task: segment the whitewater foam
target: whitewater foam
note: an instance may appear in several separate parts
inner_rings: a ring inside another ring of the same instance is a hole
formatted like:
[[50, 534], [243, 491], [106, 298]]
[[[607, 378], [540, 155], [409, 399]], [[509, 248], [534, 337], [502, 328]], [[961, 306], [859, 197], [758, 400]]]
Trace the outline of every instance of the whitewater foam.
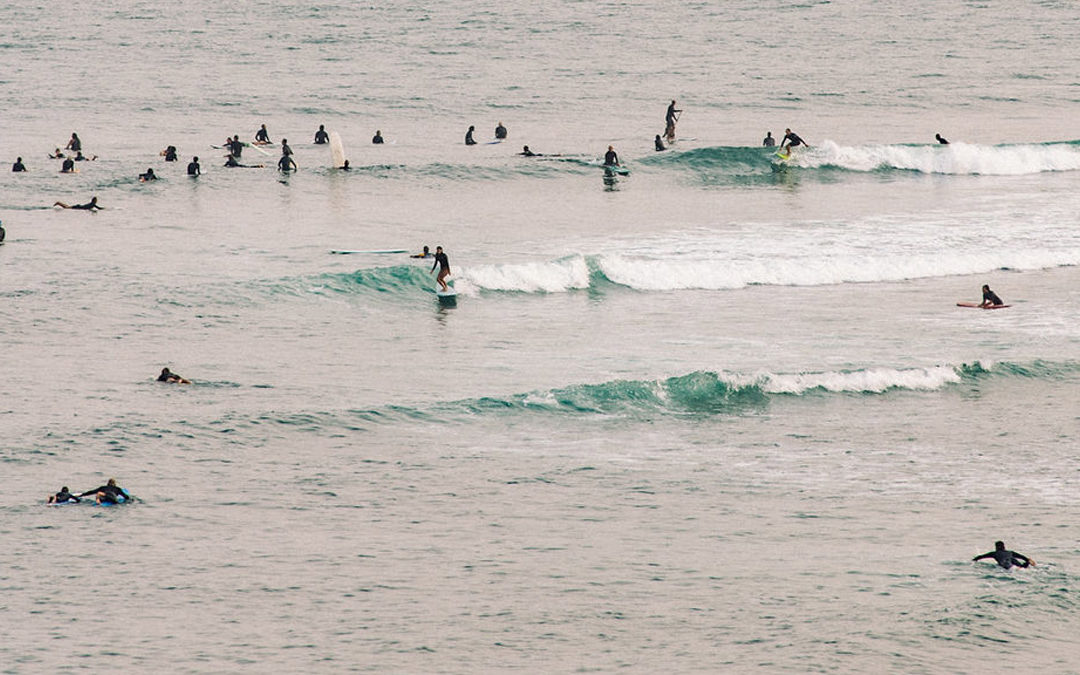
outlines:
[[949, 145], [884, 145], [842, 146], [833, 141], [826, 140], [820, 144], [797, 152], [792, 164], [802, 168], [817, 168], [832, 167], [855, 171], [866, 172], [887, 169], [914, 171], [930, 174], [968, 175], [1023, 175], [1047, 172], [1080, 170], [1080, 151], [1074, 143], [1025, 144], [990, 146], [957, 142]]

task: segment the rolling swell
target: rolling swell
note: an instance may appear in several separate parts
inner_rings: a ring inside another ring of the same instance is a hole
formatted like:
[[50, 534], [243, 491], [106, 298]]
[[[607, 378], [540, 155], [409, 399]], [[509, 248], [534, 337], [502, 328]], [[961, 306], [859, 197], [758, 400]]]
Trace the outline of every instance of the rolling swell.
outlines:
[[[152, 439], [174, 437], [177, 443], [218, 437], [222, 434], [263, 437], [292, 433], [333, 436], [419, 422], [444, 425], [473, 424], [478, 418], [517, 416], [593, 417], [644, 421], [666, 417], [709, 419], [716, 416], [754, 415], [766, 411], [772, 403], [782, 400], [791, 402], [828, 397], [886, 396], [904, 392], [931, 394], [944, 391], [976, 389], [990, 382], [1027, 381], [1060, 381], [1080, 378], [1080, 361], [1053, 362], [1037, 360], [1032, 362], [973, 363], [919, 368], [876, 368], [815, 372], [777, 373], [768, 372], [742, 373], [702, 370], [663, 379], [614, 380], [598, 383], [573, 384], [563, 387], [502, 396], [489, 396], [409, 406], [390, 404], [363, 409], [274, 411], [254, 415], [232, 411], [212, 420], [187, 419], [167, 424], [157, 418], [141, 420], [132, 416], [76, 433], [72, 439], [49, 433], [47, 446], [64, 447], [67, 443], [108, 440], [116, 451]], [[0, 454], [0, 461], [22, 458], [29, 450], [14, 448]], [[230, 381], [216, 386], [237, 387]]]
[[815, 172], [837, 172], [875, 173], [906, 172], [954, 175], [1021, 175], [1080, 170], [1080, 140], [1025, 144], [983, 145], [956, 142], [948, 146], [920, 144], [866, 145], [846, 146], [827, 140], [796, 152], [794, 159], [785, 165], [779, 165], [772, 148], [717, 146], [658, 154], [641, 160], [639, 164], [663, 168], [672, 168], [695, 172], [704, 183], [743, 182], [748, 178], [768, 178], [772, 181], [777, 168], [798, 169], [801, 175], [813, 176]]

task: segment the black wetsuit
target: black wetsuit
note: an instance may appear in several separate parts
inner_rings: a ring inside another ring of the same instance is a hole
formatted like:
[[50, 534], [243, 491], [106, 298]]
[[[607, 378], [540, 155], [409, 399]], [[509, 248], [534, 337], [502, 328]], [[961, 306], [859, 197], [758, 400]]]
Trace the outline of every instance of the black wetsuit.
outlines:
[[151, 170], [146, 173], [139, 175], [139, 179], [144, 182], [148, 181], [157, 180], [157, 176]]
[[1026, 568], [1030, 566], [1031, 560], [1023, 555], [1013, 551], [1002, 548], [974, 557], [973, 561], [989, 558], [994, 558], [998, 565], [1005, 569], [1009, 569], [1014, 565], [1019, 567]]
[[110, 503], [119, 503], [128, 499], [124, 494], [121, 488], [117, 486], [104, 485], [94, 489], [80, 494], [78, 497], [94, 496], [99, 493], [103, 493], [102, 501]]
[[169, 162], [173, 162], [177, 161], [177, 154], [175, 146], [169, 146], [166, 150], [164, 158], [164, 161]]
[[52, 503], [63, 504], [61, 503], [73, 502], [77, 503], [81, 500], [76, 496], [66, 491], [60, 491], [55, 494]]
[[282, 152], [284, 156], [291, 156], [293, 153], [290, 146], [283, 140], [281, 147]]
[[69, 149], [75, 152], [81, 151], [81, 141], [76, 137], [74, 135], [67, 145], [65, 149]]
[[793, 132], [788, 132], [783, 138], [781, 142], [781, 148], [787, 143], [789, 147], [805, 146], [807, 144], [798, 135]]
[[615, 166], [619, 164], [617, 153], [613, 149], [606, 152], [604, 160], [604, 166]]
[[187, 169], [187, 174], [190, 176], [197, 176], [201, 174], [201, 168], [199, 162], [193, 161], [188, 164]]
[[665, 119], [667, 127], [673, 127], [677, 121], [676, 116], [677, 113], [682, 112], [681, 110], [675, 110], [674, 103], [668, 106]]
[[26, 170], [25, 166], [21, 161], [17, 161], [17, 162], [13, 164], [12, 171], [15, 172], [25, 172]]
[[523, 156], [529, 157], [533, 157], [538, 156], [537, 154], [528, 149], [526, 149], [521, 152], [522, 153], [518, 153]]
[[763, 147], [775, 147], [775, 138], [770, 135], [763, 140]]
[[384, 139], [383, 139], [382, 135], [377, 133], [372, 139], [372, 143], [375, 144], [382, 144], [384, 143]]
[[475, 145], [476, 141], [473, 138], [473, 129], [469, 129], [465, 137], [465, 145]]
[[439, 267], [440, 271], [449, 269], [449, 265], [448, 258], [446, 254], [440, 252], [435, 254], [435, 263], [433, 264], [432, 271]]
[[1000, 305], [1004, 304], [1002, 300], [991, 290], [988, 289], [983, 292], [983, 302], [993, 305]]
[[507, 139], [507, 129], [501, 125], [498, 125], [495, 130], [495, 139]]
[[270, 141], [268, 134], [268, 132], [265, 127], [261, 127], [257, 132], [255, 136], [255, 141], [262, 143], [269, 143]]
[[278, 167], [279, 171], [286, 172], [297, 169], [297, 166], [291, 158], [289, 154], [283, 154], [278, 163]]
[[74, 161], [70, 158], [68, 158], [63, 161], [61, 172], [74, 172]]
[[667, 150], [663, 143], [659, 135], [657, 135], [654, 140], [655, 148], [656, 151], [660, 151]]
[[69, 208], [77, 210], [102, 210], [102, 208], [93, 202], [88, 202], [90, 203], [73, 205]]
[[228, 144], [230, 151], [231, 155], [236, 158], [240, 158], [242, 154], [243, 145], [240, 141], [236, 140], [231, 140]]
[[935, 137], [939, 144], [945, 145], [949, 145], [949, 141], [941, 136], [940, 134], [936, 134]]

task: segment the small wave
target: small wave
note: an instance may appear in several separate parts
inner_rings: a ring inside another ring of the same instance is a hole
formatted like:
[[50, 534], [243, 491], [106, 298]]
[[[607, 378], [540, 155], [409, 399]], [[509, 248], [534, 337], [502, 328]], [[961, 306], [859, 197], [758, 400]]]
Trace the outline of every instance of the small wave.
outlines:
[[1080, 170], [1080, 152], [1077, 141], [1051, 143], [986, 146], [956, 142], [946, 146], [936, 145], [886, 145], [842, 146], [832, 141], [826, 141], [821, 144], [796, 153], [793, 164], [801, 168], [835, 168], [863, 172], [891, 170], [909, 171], [930, 174], [967, 175], [1023, 175], [1047, 172]]
[[[803, 170], [842, 170], [856, 172], [905, 171], [930, 174], [967, 175], [1022, 175], [1049, 172], [1080, 170], [1080, 140], [1029, 144], [984, 145], [955, 142], [950, 145], [928, 144], [861, 145], [847, 146], [826, 140], [819, 144], [797, 150], [794, 158], [786, 165]], [[770, 174], [775, 167], [776, 158], [772, 148], [718, 146], [660, 154], [644, 159], [639, 163], [660, 167], [677, 167], [696, 171], [706, 180], [714, 180], [721, 176], [731, 178]]]
[[581, 384], [500, 398], [488, 397], [451, 402], [437, 406], [431, 411], [438, 417], [454, 417], [458, 414], [476, 415], [527, 412], [581, 415], [624, 415], [629, 414], [692, 415], [741, 414], [765, 407], [775, 398], [836, 394], [853, 395], [882, 395], [897, 391], [933, 392], [990, 378], [1060, 379], [1080, 374], [1080, 362], [1051, 363], [1038, 361], [1026, 364], [1005, 362], [931, 366], [923, 368], [877, 368], [816, 372], [782, 373], [763, 372], [742, 374], [719, 371], [699, 371], [658, 380], [616, 380], [595, 384]]

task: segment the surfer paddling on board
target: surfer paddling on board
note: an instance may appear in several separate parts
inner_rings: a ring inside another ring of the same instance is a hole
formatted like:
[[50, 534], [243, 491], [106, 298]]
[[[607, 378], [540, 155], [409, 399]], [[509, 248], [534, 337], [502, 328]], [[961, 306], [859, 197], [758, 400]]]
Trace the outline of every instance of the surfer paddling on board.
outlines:
[[1035, 561], [1022, 554], [1006, 549], [1002, 541], [995, 541], [995, 550], [974, 557], [972, 561], [977, 561], [988, 558], [993, 558], [999, 566], [1005, 569], [1010, 569], [1014, 566], [1025, 568], [1035, 565]]
[[944, 145], [949, 145], [949, 141], [941, 136], [940, 133], [936, 133], [935, 138], [939, 144]]
[[76, 495], [71, 494], [67, 486], [63, 486], [60, 491], [48, 498], [48, 504], [78, 503], [80, 500]]
[[226, 158], [225, 167], [234, 168], [264, 168], [264, 164], [250, 165], [242, 164], [238, 162], [236, 157], [230, 154]]
[[666, 126], [664, 135], [670, 145], [675, 139], [675, 126], [678, 120], [678, 114], [683, 111], [675, 108], [676, 104], [676, 100], [672, 100], [666, 112], [665, 120]]
[[168, 367], [164, 367], [159, 375], [156, 379], [157, 382], [161, 382], [181, 384], [191, 384], [191, 381], [175, 373], [171, 372]]
[[445, 278], [450, 275], [450, 268], [448, 259], [441, 246], [436, 246], [435, 261], [431, 270], [433, 273], [438, 267], [439, 271], [437, 276], [437, 280], [443, 292], [447, 292], [449, 289], [447, 284]]
[[64, 209], [85, 210], [93, 212], [99, 210], [103, 210], [103, 208], [98, 205], [96, 196], [93, 196], [90, 202], [83, 204], [69, 205], [63, 202], [58, 201], [54, 203], [54, 207], [58, 206]]
[[77, 495], [79, 498], [93, 495], [97, 503], [117, 504], [130, 500], [125, 491], [116, 484], [115, 478], [110, 478], [106, 485], [101, 486]]
[[425, 245], [422, 250], [422, 252], [418, 254], [413, 254], [409, 256], [412, 258], [424, 259], [432, 257], [432, 255], [430, 252], [429, 247]]
[[1004, 303], [997, 294], [992, 291], [988, 285], [982, 285], [982, 291], [983, 299], [979, 306], [982, 307], [987, 307], [999, 305], [1003, 305]]

